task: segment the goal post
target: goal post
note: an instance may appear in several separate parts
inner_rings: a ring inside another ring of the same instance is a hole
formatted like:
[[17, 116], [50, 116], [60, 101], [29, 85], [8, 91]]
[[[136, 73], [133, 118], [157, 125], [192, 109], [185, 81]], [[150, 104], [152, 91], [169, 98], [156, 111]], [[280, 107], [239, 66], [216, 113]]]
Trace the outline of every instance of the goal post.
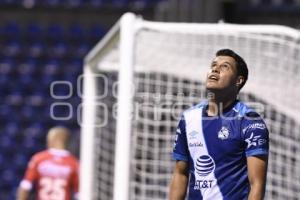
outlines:
[[[96, 109], [92, 109], [97, 107], [97, 102], [100, 100], [95, 88], [98, 76], [96, 71], [98, 56], [105, 54], [105, 49], [110, 49], [109, 45], [114, 44], [117, 38], [120, 37], [120, 56], [120, 66], [119, 79], [117, 84], [119, 85], [118, 102], [118, 110], [116, 126], [115, 160], [117, 161], [113, 167], [114, 169], [114, 184], [112, 189], [113, 191], [113, 199], [116, 200], [118, 199], [129, 200], [128, 188], [125, 183], [129, 183], [130, 140], [132, 111], [132, 95], [131, 95], [133, 87], [133, 66], [134, 38], [136, 21], [137, 19], [135, 15], [131, 13], [126, 13], [116, 24], [104, 38], [104, 39], [97, 44], [93, 50], [89, 53], [85, 59], [85, 68], [83, 78], [84, 89], [83, 90], [83, 102], [82, 123], [81, 152], [81, 158], [82, 162], [81, 166], [80, 199], [94, 199], [105, 198], [94, 194], [93, 193], [93, 185], [95, 182], [93, 175], [95, 165], [93, 151], [95, 145], [93, 141], [95, 132], [95, 128], [100, 127], [96, 119]], [[88, 66], [92, 62], [95, 66]]]
[[168, 186], [174, 165], [171, 155], [178, 119], [181, 112], [188, 107], [197, 103], [205, 97], [205, 77], [210, 63], [216, 51], [222, 48], [229, 48], [239, 53], [249, 65], [249, 79], [239, 98], [256, 109], [263, 115], [270, 131], [270, 150], [266, 194], [266, 199], [297, 199], [300, 195], [300, 156], [299, 152], [300, 132], [300, 92], [298, 88], [300, 83], [300, 34], [298, 30], [283, 26], [273, 25], [200, 24], [192, 23], [168, 23], [147, 21], [131, 13], [126, 13], [86, 57], [84, 62], [83, 89], [81, 147], [80, 198], [88, 200], [162, 200], [168, 197]]
[[[84, 135], [84, 137], [81, 137], [80, 144], [81, 149], [80, 152], [80, 188], [79, 199], [92, 199], [93, 172], [94, 172], [93, 162], [95, 158], [94, 157], [94, 150], [95, 146], [90, 144], [94, 143], [93, 142], [95, 131], [93, 130], [94, 128], [95, 112], [93, 104], [94, 104], [94, 100], [96, 88], [96, 84], [93, 78], [92, 68], [85, 67], [84, 72], [84, 77], [85, 75], [83, 86], [84, 84], [84, 97], [83, 99], [84, 111], [82, 115], [84, 122], [81, 127], [81, 135]], [[87, 170], [90, 173], [86, 173]]]
[[119, 72], [118, 105], [117, 119], [116, 140], [115, 148], [114, 187], [113, 199], [116, 200], [122, 199], [129, 200], [129, 185], [128, 185], [130, 178], [130, 152], [131, 130], [131, 122], [133, 110], [133, 97], [132, 93], [133, 89], [133, 76], [134, 54], [134, 40], [136, 20], [135, 16], [130, 13], [126, 13], [121, 19], [121, 26], [120, 35], [120, 65], [121, 67]]

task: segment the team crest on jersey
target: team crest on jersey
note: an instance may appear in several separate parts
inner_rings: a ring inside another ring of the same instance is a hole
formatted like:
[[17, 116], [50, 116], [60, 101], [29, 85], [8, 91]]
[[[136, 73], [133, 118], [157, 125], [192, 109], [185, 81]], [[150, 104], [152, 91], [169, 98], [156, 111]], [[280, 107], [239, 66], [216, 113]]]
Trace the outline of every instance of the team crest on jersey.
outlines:
[[229, 135], [229, 130], [227, 128], [223, 126], [219, 132], [218, 133], [218, 138], [222, 140], [228, 139]]

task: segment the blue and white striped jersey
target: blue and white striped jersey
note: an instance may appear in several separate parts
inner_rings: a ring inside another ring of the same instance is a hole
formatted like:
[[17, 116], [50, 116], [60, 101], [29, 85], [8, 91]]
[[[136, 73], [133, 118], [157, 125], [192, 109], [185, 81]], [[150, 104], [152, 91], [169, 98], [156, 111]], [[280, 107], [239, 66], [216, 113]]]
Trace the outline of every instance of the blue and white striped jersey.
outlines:
[[240, 101], [237, 101], [218, 116], [210, 117], [206, 115], [207, 102], [203, 102], [183, 112], [176, 132], [176, 140], [174, 144], [173, 159], [187, 161], [189, 165], [189, 174], [190, 172], [188, 200], [243, 200], [247, 198], [250, 188], [247, 173], [246, 159], [248, 156], [263, 155], [268, 154], [269, 143], [267, 127], [259, 115]]

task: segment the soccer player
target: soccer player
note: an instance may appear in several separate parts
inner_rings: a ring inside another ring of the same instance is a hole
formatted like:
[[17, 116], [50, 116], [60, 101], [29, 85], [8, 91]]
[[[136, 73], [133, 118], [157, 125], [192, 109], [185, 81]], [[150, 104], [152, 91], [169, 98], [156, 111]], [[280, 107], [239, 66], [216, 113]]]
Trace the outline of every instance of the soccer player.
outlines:
[[30, 191], [35, 183], [36, 184], [37, 190], [37, 195], [36, 199], [41, 200], [71, 200], [73, 193], [76, 198], [78, 192], [79, 176], [79, 165], [78, 161], [70, 152], [66, 150], [66, 144], [68, 140], [70, 134], [69, 130], [63, 127], [55, 127], [50, 129], [47, 136], [47, 143], [48, 149], [38, 153], [33, 156], [29, 163], [24, 179], [21, 181], [17, 196], [17, 200], [28, 200]]
[[223, 49], [218, 51], [211, 64], [210, 69], [207, 75], [206, 86], [208, 99], [189, 109], [184, 111], [178, 125], [173, 152], [173, 156], [176, 161], [170, 187], [169, 200], [184, 200], [188, 189], [188, 200], [262, 200], [264, 196], [266, 180], [268, 151], [268, 131], [264, 122], [257, 113], [238, 100], [237, 95], [246, 82], [248, 77], [248, 69], [246, 63], [240, 56], [230, 49]]

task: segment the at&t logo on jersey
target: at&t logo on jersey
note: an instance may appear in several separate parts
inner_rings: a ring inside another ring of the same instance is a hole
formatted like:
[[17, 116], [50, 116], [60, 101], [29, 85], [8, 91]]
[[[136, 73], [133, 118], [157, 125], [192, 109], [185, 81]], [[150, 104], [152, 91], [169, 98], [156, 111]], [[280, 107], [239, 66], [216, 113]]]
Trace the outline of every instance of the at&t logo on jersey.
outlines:
[[213, 180], [209, 179], [206, 179], [207, 176], [214, 171], [215, 167], [215, 165], [214, 161], [211, 156], [207, 155], [201, 155], [197, 160], [195, 166], [195, 171], [199, 176], [203, 178], [204, 179], [198, 180], [196, 180], [195, 183], [194, 189], [197, 190], [199, 190], [203, 188], [211, 188], [212, 186]]
[[208, 155], [204, 155], [200, 156], [197, 160], [195, 167], [196, 173], [201, 176], [206, 176], [212, 172], [214, 171], [215, 165], [213, 159]]

